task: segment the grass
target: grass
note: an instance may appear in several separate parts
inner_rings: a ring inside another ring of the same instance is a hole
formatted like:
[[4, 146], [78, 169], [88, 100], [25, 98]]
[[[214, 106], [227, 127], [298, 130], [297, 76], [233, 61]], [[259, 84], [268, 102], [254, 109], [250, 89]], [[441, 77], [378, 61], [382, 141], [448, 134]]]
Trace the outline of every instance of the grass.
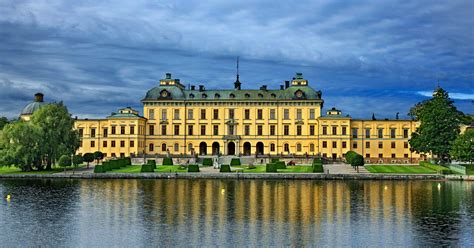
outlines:
[[[287, 166], [287, 169], [278, 169], [279, 174], [280, 173], [312, 173], [312, 167], [308, 165], [299, 165], [295, 166]], [[259, 165], [252, 169], [248, 168], [249, 167], [245, 165], [243, 166], [233, 166], [230, 168], [242, 168], [244, 173], [266, 173], [266, 166], [264, 165]]]
[[416, 165], [368, 165], [364, 167], [370, 172], [373, 173], [387, 173], [406, 174], [434, 174], [438, 173], [434, 170], [424, 167]]
[[[155, 169], [155, 172], [160, 173], [166, 173], [183, 172], [187, 172], [187, 168], [185, 167], [181, 167], [178, 165], [172, 165], [168, 166], [157, 165], [157, 169]], [[141, 165], [131, 165], [133, 166], [129, 166], [114, 170], [110, 171], [113, 173], [140, 173], [141, 169]]]
[[[44, 171], [39, 171], [33, 170], [35, 171], [24, 172], [20, 169], [16, 167], [11, 167], [4, 166], [0, 167], [0, 174], [51, 174], [60, 172], [64, 172], [64, 168], [62, 167], [53, 167], [52, 170], [48, 171], [42, 170]], [[67, 171], [71, 171], [73, 168], [71, 167], [66, 168]]]

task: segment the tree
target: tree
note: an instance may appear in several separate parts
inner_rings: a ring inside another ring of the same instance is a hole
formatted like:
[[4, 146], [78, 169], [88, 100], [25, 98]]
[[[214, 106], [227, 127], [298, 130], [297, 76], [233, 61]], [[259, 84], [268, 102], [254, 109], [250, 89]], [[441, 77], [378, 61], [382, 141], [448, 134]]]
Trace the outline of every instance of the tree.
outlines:
[[451, 148], [451, 144], [456, 138], [460, 131], [460, 124], [466, 120], [464, 114], [456, 109], [447, 92], [438, 87], [434, 92], [432, 98], [416, 104], [415, 106], [411, 108], [409, 114], [412, 118], [421, 122], [420, 126], [415, 131], [409, 141], [411, 148], [418, 153], [430, 153], [434, 155], [443, 163], [449, 159], [449, 153]]
[[24, 122], [17, 122], [8, 124], [3, 128], [3, 133], [0, 137], [0, 165], [9, 166], [17, 166], [23, 171], [30, 171], [33, 167], [39, 168], [41, 165], [41, 146], [44, 145], [40, 143], [40, 130], [35, 126], [30, 123]]
[[360, 166], [364, 166], [364, 159], [362, 155], [358, 154], [357, 154], [353, 156], [351, 160], [351, 164], [358, 172], [358, 167]]
[[87, 168], [89, 168], [89, 163], [94, 161], [95, 158], [93, 153], [85, 153], [83, 156], [83, 161], [87, 163]]
[[99, 161], [103, 159], [103, 153], [99, 151], [95, 151], [93, 155], [94, 155], [94, 159], [98, 162], [96, 163], [99, 164]]
[[9, 120], [5, 117], [0, 117], [0, 130], [1, 130], [3, 129], [5, 125], [9, 123]]
[[455, 159], [459, 161], [470, 162], [472, 162], [474, 158], [473, 156], [474, 152], [474, 129], [467, 129], [465, 133], [460, 135], [456, 138], [452, 144], [452, 149], [451, 147], [450, 155]]
[[59, 160], [59, 166], [64, 167], [64, 171], [66, 171], [66, 167], [71, 166], [71, 157], [67, 155], [62, 155]]
[[72, 162], [74, 166], [74, 172], [77, 167], [79, 165], [83, 163], [83, 157], [80, 155], [74, 155], [72, 161]]
[[70, 155], [74, 154], [77, 149], [78, 149], [80, 140], [78, 131], [74, 129], [74, 121], [71, 117], [66, 107], [61, 102], [59, 103], [47, 104], [34, 113], [31, 119], [31, 123], [39, 128], [40, 132], [40, 139], [42, 142], [42, 153], [46, 162], [46, 169], [49, 170], [61, 154]]

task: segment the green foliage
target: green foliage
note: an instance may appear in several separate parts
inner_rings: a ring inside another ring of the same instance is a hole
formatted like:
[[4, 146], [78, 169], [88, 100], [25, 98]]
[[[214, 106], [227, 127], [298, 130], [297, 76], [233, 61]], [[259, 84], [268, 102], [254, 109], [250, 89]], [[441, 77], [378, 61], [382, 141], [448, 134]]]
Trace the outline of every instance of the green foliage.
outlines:
[[240, 166], [241, 164], [241, 162], [239, 158], [232, 158], [230, 165], [231, 166]]
[[224, 164], [220, 166], [220, 172], [231, 172], [231, 170], [230, 165], [226, 165]]
[[257, 167], [255, 165], [251, 164], [249, 166], [248, 164], [248, 169], [254, 169]]
[[85, 153], [83, 156], [83, 161], [87, 163], [87, 167], [89, 167], [89, 163], [94, 161], [95, 158], [93, 153]]
[[321, 158], [316, 158], [313, 160], [312, 167], [312, 172], [315, 173], [323, 173], [324, 171], [323, 167], [322, 160]]
[[353, 151], [348, 151], [345, 155], [345, 159], [347, 164], [353, 164], [351, 163], [353, 158], [357, 155], [357, 153]]
[[432, 164], [426, 161], [420, 161], [419, 164], [421, 166], [435, 171], [442, 174], [451, 174], [451, 170], [450, 169], [440, 165]]
[[0, 129], [1, 131], [4, 127], [6, 125], [10, 122], [9, 121], [6, 117], [0, 117]]
[[213, 164], [212, 158], [204, 158], [203, 161], [203, 166], [212, 166]]
[[164, 158], [163, 161], [162, 165], [166, 166], [171, 165], [173, 165], [173, 161], [172, 158]]
[[419, 103], [412, 107], [409, 114], [415, 119], [421, 121], [420, 125], [415, 131], [409, 141], [411, 148], [418, 153], [431, 153], [435, 155], [443, 162], [449, 159], [449, 153], [451, 149], [451, 145], [458, 135], [460, 131], [460, 124], [466, 120], [466, 116], [461, 112], [457, 110], [453, 103], [449, 98], [448, 93], [441, 88], [437, 88], [433, 94], [433, 98]]
[[113, 170], [118, 169], [122, 168], [121, 167], [120, 160], [116, 159], [112, 159], [114, 160], [109, 160], [109, 163], [110, 165]]
[[285, 169], [287, 168], [284, 161], [278, 161], [273, 164], [275, 164], [277, 169]]
[[271, 161], [271, 163], [275, 163], [279, 161], [279, 158], [272, 158]]
[[80, 155], [74, 155], [73, 158], [72, 162], [75, 167], [76, 165], [76, 167], [81, 164], [83, 163], [83, 157]]
[[351, 159], [351, 165], [355, 167], [360, 166], [364, 166], [365, 163], [364, 160], [363, 156], [359, 154], [354, 155]]
[[[126, 157], [125, 159], [124, 157], [125, 163], [125, 165], [128, 166], [132, 165], [131, 158], [130, 157]], [[156, 168], [156, 163], [155, 166]]]
[[277, 172], [277, 168], [275, 163], [270, 163], [266, 164], [266, 172], [272, 173], [276, 173]]
[[104, 165], [96, 165], [94, 168], [94, 173], [105, 173], [106, 171], [104, 167]]
[[147, 164], [143, 164], [141, 168], [141, 171], [139, 172], [154, 172], [154, 168], [153, 165]]
[[466, 164], [464, 165], [460, 165], [464, 167], [465, 167], [466, 171], [466, 174], [469, 175], [474, 175], [474, 164]]
[[99, 163], [99, 161], [103, 159], [103, 153], [99, 151], [97, 151], [93, 153], [94, 158], [97, 162], [98, 165]]
[[103, 169], [106, 171], [112, 171], [112, 167], [109, 161], [104, 161], [102, 164]]
[[199, 167], [197, 164], [192, 164], [188, 165], [188, 172], [200, 172]]
[[67, 155], [62, 155], [59, 160], [59, 166], [64, 167], [72, 166], [71, 165], [71, 157]]
[[450, 154], [453, 159], [460, 161], [468, 162], [472, 162], [474, 158], [473, 156], [474, 152], [474, 129], [467, 129], [465, 133], [459, 135], [454, 141], [451, 148]]
[[155, 169], [157, 168], [156, 163], [156, 161], [154, 160], [149, 160], [148, 159], [147, 164], [153, 166], [154, 170]]

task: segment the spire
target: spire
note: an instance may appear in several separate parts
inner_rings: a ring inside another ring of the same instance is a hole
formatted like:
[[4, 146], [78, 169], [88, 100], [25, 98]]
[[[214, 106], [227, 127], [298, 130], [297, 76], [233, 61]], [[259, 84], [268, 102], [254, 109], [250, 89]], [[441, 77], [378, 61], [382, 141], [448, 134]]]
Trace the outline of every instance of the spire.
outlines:
[[236, 66], [236, 81], [234, 83], [234, 89], [239, 90], [241, 89], [241, 84], [239, 80], [239, 57], [237, 57]]

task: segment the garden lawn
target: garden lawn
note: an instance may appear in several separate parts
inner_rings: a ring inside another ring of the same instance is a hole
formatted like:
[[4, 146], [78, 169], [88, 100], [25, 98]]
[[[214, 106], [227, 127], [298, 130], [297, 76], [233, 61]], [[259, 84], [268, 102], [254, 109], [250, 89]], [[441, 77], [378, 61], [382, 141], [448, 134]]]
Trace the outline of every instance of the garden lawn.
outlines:
[[416, 165], [366, 165], [365, 167], [369, 172], [374, 173], [386, 173], [405, 174], [436, 174], [437, 172], [431, 169], [424, 167]]
[[141, 169], [141, 165], [130, 165], [132, 166], [128, 166], [118, 169], [116, 169], [108, 172], [115, 173], [140, 173]]
[[164, 173], [169, 172], [167, 173], [174, 172], [187, 172], [187, 167], [182, 167], [179, 165], [171, 165], [173, 166], [166, 165], [168, 166], [157, 165], [157, 169], [155, 169], [155, 172], [162, 173]]
[[[308, 165], [299, 165], [295, 166], [287, 166], [287, 169], [278, 169], [279, 174], [280, 173], [312, 173], [312, 167]], [[249, 166], [246, 165], [242, 166], [233, 166], [230, 168], [242, 168], [244, 173], [266, 173], [266, 166], [264, 165], [260, 165], [254, 166], [257, 168], [251, 169], [247, 167]]]
[[[36, 171], [24, 172], [20, 169], [16, 167], [11, 167], [4, 166], [0, 167], [0, 174], [51, 174], [61, 172], [65, 171], [64, 170], [64, 168], [60, 167], [53, 167], [51, 171]], [[67, 170], [72, 170], [72, 166], [71, 168], [67, 168]]]

